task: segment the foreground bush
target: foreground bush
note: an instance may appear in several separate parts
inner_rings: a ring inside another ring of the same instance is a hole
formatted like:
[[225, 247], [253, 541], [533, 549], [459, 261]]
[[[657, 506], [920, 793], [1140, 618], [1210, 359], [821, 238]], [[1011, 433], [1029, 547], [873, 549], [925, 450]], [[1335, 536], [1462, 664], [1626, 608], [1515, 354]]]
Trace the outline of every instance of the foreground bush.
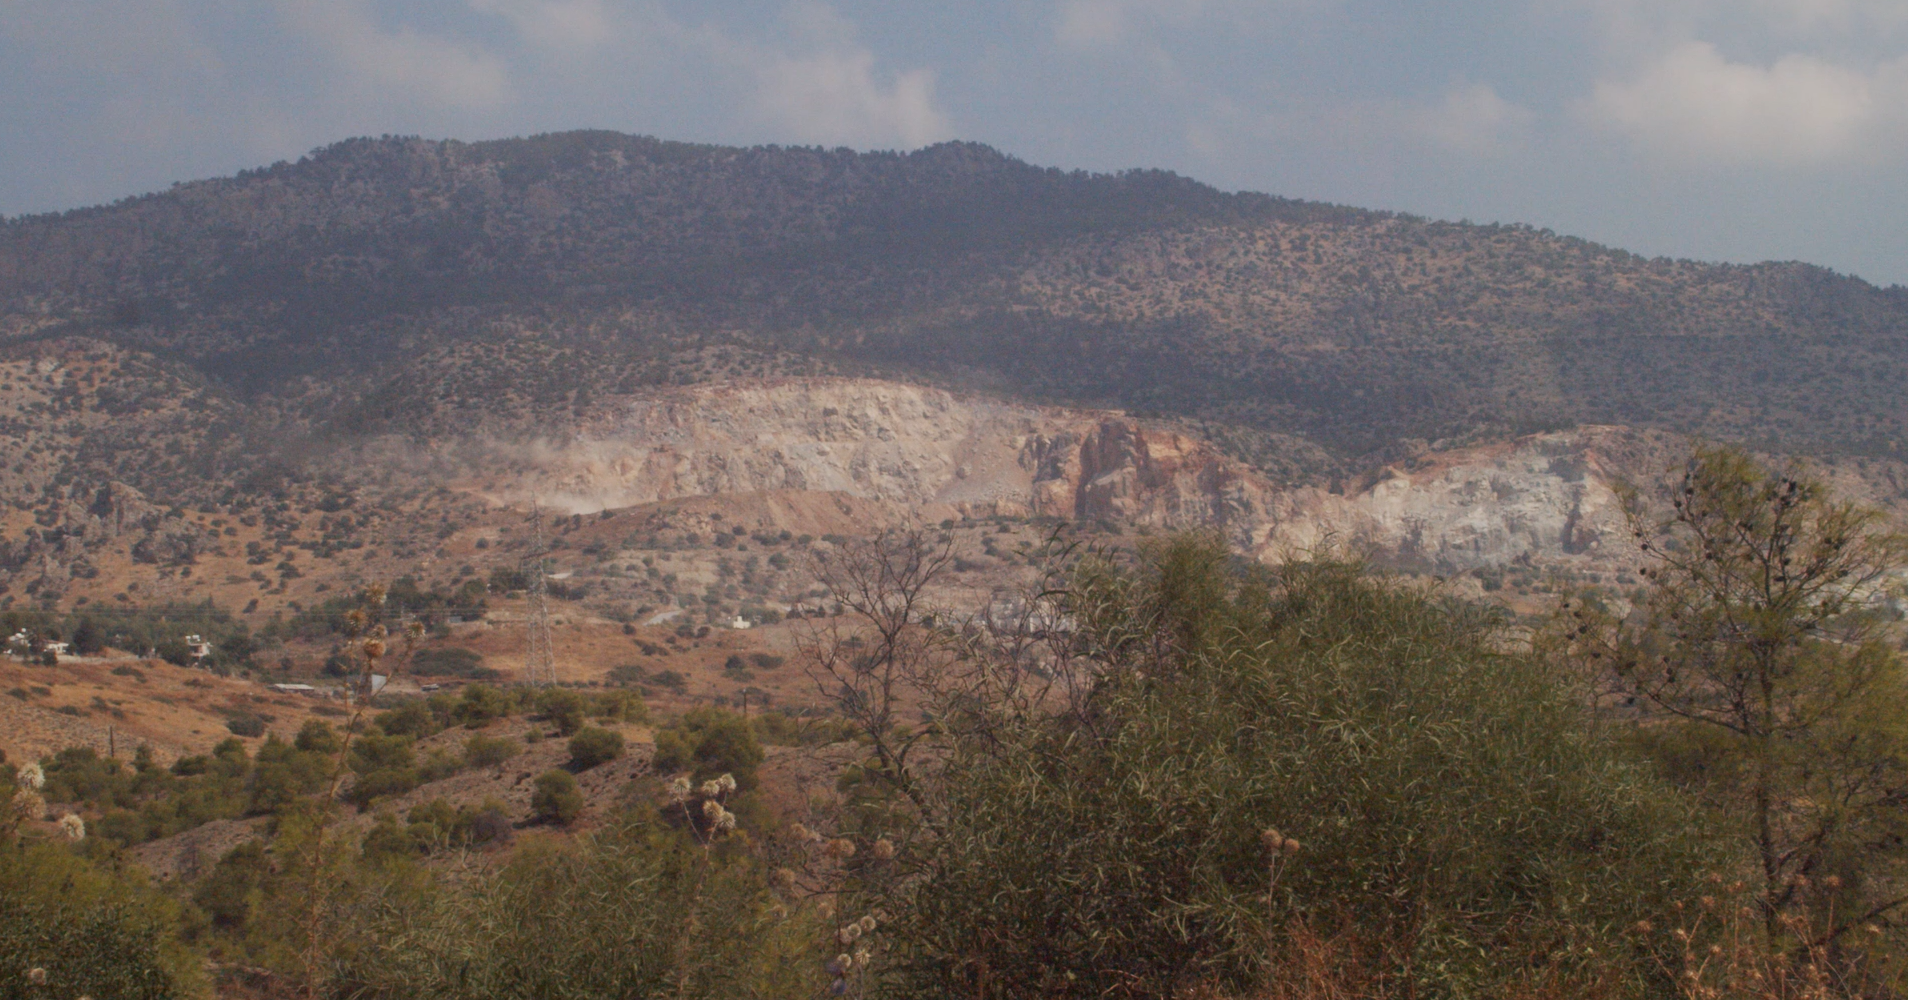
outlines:
[[752, 860], [705, 849], [661, 828], [635, 826], [568, 847], [545, 844], [526, 850], [505, 868], [453, 884], [431, 879], [408, 892], [379, 894], [375, 905], [354, 918], [356, 942], [341, 961], [334, 987], [338, 995], [397, 1000], [596, 1000], [600, 998], [680, 997], [715, 1000], [820, 996], [826, 983], [812, 949], [826, 933], [816, 922], [781, 911]]
[[1632, 986], [1644, 987], [1658, 966], [1618, 934], [1709, 869], [1692, 839], [1690, 809], [1600, 737], [1564, 680], [1529, 658], [1510, 654], [1493, 613], [1393, 588], [1344, 566], [1293, 567], [1281, 577], [1230, 567], [1221, 547], [1183, 540], [1158, 553], [1143, 573], [1093, 568], [1079, 578], [1066, 608], [1079, 630], [1070, 648], [1087, 693], [1067, 711], [1009, 716], [977, 712], [940, 781], [911, 891], [891, 985], [897, 997], [985, 991], [989, 997], [1171, 996], [1195, 983], [1244, 992], [1262, 987], [1291, 927], [1339, 928], [1375, 946], [1375, 960], [1405, 996], [1467, 996], [1497, 992], [1526, 974], [1569, 975], [1580, 960], [1602, 977], [1612, 961]]
[[[130, 1000], [159, 1000], [196, 995], [199, 976], [195, 963], [177, 942], [178, 908], [149, 890], [129, 873], [104, 871], [72, 855], [65, 846], [55, 843], [25, 844], [0, 836], [0, 997], [109, 997]], [[10, 777], [0, 769], [0, 784]], [[7, 805], [0, 790], [0, 809]]]

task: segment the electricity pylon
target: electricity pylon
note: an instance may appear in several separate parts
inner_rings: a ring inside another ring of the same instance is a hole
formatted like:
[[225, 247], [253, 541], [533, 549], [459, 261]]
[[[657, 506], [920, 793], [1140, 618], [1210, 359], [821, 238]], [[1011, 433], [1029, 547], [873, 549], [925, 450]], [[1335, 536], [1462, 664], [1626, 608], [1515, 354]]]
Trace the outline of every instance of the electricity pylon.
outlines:
[[546, 597], [545, 554], [542, 532], [540, 506], [533, 499], [531, 519], [533, 530], [529, 589], [530, 613], [525, 671], [526, 679], [533, 685], [554, 685], [556, 681], [554, 650]]

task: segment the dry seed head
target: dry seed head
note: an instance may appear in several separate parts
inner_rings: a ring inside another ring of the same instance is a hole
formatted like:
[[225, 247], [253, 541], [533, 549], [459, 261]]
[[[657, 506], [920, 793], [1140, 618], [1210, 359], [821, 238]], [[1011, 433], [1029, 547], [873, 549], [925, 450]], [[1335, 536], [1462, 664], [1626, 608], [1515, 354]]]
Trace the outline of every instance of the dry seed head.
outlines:
[[825, 851], [828, 856], [840, 859], [845, 859], [853, 856], [856, 852], [855, 844], [844, 838], [837, 838], [828, 842]]
[[728, 831], [732, 830], [736, 827], [737, 821], [735, 814], [724, 810], [715, 820], [715, 828], [720, 831]]
[[703, 801], [702, 811], [705, 816], [713, 820], [723, 812], [723, 808], [720, 803], [712, 799]]
[[856, 924], [864, 934], [874, 931], [878, 925], [877, 920], [871, 915], [864, 915]]
[[17, 773], [17, 783], [26, 790], [36, 792], [44, 788], [45, 780], [44, 771], [37, 762], [28, 762], [20, 767]]
[[679, 776], [670, 783], [668, 790], [672, 802], [681, 802], [687, 798], [691, 790], [691, 784], [687, 777]]
[[791, 835], [798, 841], [809, 841], [813, 839], [812, 833], [804, 824], [797, 822], [791, 826], [790, 831]]
[[796, 874], [791, 868], [782, 867], [774, 870], [771, 876], [772, 885], [783, 891], [788, 891], [794, 888], [797, 878]]
[[861, 948], [856, 950], [853, 957], [856, 966], [864, 968], [871, 962], [871, 952], [865, 948]]
[[853, 963], [853, 957], [849, 954], [844, 952], [836, 956], [829, 965], [829, 971], [839, 974], [846, 971], [852, 967]]
[[842, 945], [851, 944], [860, 937], [861, 931], [858, 924], [848, 924], [838, 929], [837, 938]]
[[1649, 919], [1639, 920], [1634, 926], [1637, 933], [1647, 934], [1653, 932], [1654, 928], [1653, 924]]
[[880, 838], [872, 846], [872, 853], [875, 858], [885, 860], [893, 858], [896, 852], [893, 843], [886, 838]]
[[731, 792], [737, 789], [737, 783], [732, 774], [724, 773], [716, 779], [716, 783], [722, 792]]
[[47, 981], [47, 974], [44, 968], [36, 967], [28, 970], [28, 982], [33, 985], [44, 985]]
[[381, 639], [373, 638], [365, 640], [362, 647], [364, 655], [372, 660], [382, 657], [385, 651], [385, 642]]
[[83, 840], [86, 834], [86, 828], [83, 820], [77, 813], [69, 813], [62, 816], [58, 822], [58, 829], [61, 835], [67, 839], [75, 842]]
[[1839, 876], [1833, 875], [1829, 875], [1823, 881], [1824, 886], [1829, 889], [1834, 890], [1840, 889], [1843, 883]]
[[700, 787], [700, 791], [703, 796], [713, 799], [722, 793], [722, 787], [718, 780], [711, 779], [702, 783]]
[[1706, 895], [1698, 900], [1703, 909], [1712, 912], [1716, 909], [1717, 901], [1715, 897]]
[[1261, 832], [1261, 841], [1271, 853], [1281, 853], [1285, 837], [1277, 828], [1269, 827]]

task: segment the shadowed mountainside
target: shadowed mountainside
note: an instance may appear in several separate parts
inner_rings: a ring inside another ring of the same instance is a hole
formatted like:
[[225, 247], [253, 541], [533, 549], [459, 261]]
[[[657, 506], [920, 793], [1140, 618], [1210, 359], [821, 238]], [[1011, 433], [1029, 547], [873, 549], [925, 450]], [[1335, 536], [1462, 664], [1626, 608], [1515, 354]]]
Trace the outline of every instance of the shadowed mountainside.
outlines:
[[[1908, 416], [1908, 294], [1801, 264], [1726, 266], [1645, 258], [1528, 228], [1455, 224], [1214, 189], [1156, 170], [1102, 176], [1033, 167], [976, 144], [948, 143], [909, 154], [695, 146], [597, 131], [468, 144], [393, 138], [343, 141], [301, 160], [95, 208], [0, 225], [0, 329], [8, 339], [85, 335], [177, 358], [251, 399], [267, 396], [340, 432], [419, 406], [450, 416], [518, 400], [517, 420], [564, 420], [594, 393], [722, 375], [674, 360], [714, 344], [796, 369], [893, 375], [1037, 401], [1106, 406], [1211, 423], [1249, 458], [1265, 433], [1303, 435], [1345, 458], [1396, 458], [1428, 443], [1462, 444], [1572, 423], [1617, 423], [1744, 440], [1788, 450], [1891, 454]], [[484, 381], [503, 384], [486, 398], [466, 391]]]

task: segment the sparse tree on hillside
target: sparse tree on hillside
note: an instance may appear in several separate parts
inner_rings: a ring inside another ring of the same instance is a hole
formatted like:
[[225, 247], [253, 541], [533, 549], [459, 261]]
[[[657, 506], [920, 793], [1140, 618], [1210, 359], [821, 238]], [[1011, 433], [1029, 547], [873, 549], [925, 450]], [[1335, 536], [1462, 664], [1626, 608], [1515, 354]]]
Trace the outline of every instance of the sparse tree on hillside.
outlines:
[[1639, 731], [1675, 775], [1739, 824], [1758, 868], [1763, 929], [1771, 945], [1779, 940], [1784, 914], [1825, 897], [1810, 888], [1825, 883], [1842, 886], [1832, 922], [1818, 930], [1832, 940], [1853, 927], [1894, 918], [1908, 900], [1908, 694], [1899, 653], [1888, 640], [1894, 616], [1883, 598], [1908, 559], [1908, 537], [1882, 529], [1878, 513], [1838, 499], [1796, 467], [1772, 472], [1734, 448], [1700, 448], [1666, 497], [1626, 491], [1625, 508], [1647, 562], [1640, 572], [1646, 587], [1641, 603], [1621, 620], [1591, 605], [1565, 608], [1560, 637], [1657, 723]]

